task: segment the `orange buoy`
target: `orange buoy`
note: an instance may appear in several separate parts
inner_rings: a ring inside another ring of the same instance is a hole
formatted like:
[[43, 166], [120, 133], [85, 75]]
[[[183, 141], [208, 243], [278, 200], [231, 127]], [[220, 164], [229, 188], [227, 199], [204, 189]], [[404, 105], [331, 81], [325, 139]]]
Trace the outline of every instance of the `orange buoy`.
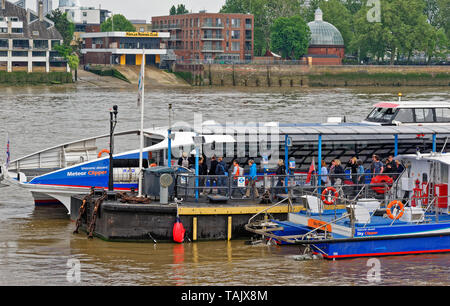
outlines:
[[99, 158], [104, 154], [102, 153], [106, 153], [109, 154], [110, 152], [110, 151], [106, 149], [101, 150], [98, 154], [98, 158]]
[[185, 233], [185, 229], [178, 216], [177, 217], [177, 218], [173, 228], [173, 238], [175, 242], [182, 243], [184, 240]]
[[[397, 200], [393, 200], [388, 204], [386, 212], [389, 218], [393, 219], [398, 219], [403, 215], [404, 211], [404, 205], [401, 201]], [[397, 204], [400, 208], [400, 213], [396, 216], [394, 216], [391, 210], [391, 209], [394, 205], [397, 206]]]
[[[326, 187], [322, 193], [322, 197], [321, 198], [324, 204], [331, 205], [336, 201], [339, 195], [337, 191], [334, 187]], [[326, 197], [330, 191], [335, 194], [333, 196], [330, 200], [325, 199], [327, 198]]]

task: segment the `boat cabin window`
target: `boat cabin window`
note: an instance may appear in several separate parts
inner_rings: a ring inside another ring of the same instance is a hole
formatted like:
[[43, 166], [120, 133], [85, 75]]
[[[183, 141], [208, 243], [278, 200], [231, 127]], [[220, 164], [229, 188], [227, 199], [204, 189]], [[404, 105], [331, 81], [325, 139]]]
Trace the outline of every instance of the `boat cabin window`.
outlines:
[[393, 118], [395, 113], [395, 109], [391, 108], [383, 108], [379, 107], [381, 108], [376, 108], [371, 112], [367, 118], [368, 121], [377, 122], [383, 122], [387, 123], [392, 121]]
[[439, 122], [450, 122], [450, 109], [448, 108], [437, 108], [435, 109], [436, 117], [436, 121]]
[[434, 122], [433, 109], [429, 108], [426, 109], [422, 108], [417, 108], [419, 109], [415, 109], [416, 122], [421, 123], [430, 123]]
[[414, 118], [413, 111], [414, 110], [405, 108], [403, 109], [399, 109], [397, 114], [394, 119], [395, 120], [404, 123], [412, 123], [414, 122]]

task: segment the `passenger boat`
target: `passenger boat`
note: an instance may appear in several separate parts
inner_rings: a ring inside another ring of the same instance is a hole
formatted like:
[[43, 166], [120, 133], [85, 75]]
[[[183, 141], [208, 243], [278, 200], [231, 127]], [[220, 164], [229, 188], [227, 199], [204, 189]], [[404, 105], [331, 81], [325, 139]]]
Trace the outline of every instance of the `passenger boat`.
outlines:
[[[145, 144], [143, 149], [144, 169], [152, 163], [159, 166], [169, 166], [168, 150], [171, 151], [171, 167], [183, 151], [195, 153], [194, 136], [202, 136], [202, 149], [217, 147], [226, 149], [223, 153], [228, 164], [237, 157], [241, 163], [247, 164], [249, 157], [262, 166], [263, 154], [269, 155], [271, 161], [284, 160], [287, 166], [293, 158], [295, 171], [307, 171], [313, 161], [313, 157], [320, 153], [321, 159], [328, 161], [335, 158], [344, 159], [359, 155], [366, 165], [370, 164], [372, 154], [414, 153], [419, 145], [422, 150], [430, 150], [434, 147], [443, 145], [450, 132], [450, 124], [425, 126], [420, 124], [401, 126], [396, 120], [396, 127], [377, 125], [371, 123], [333, 123], [303, 124], [267, 123], [249, 125], [221, 126], [218, 133], [216, 128], [218, 124], [211, 122], [205, 123], [199, 128], [182, 127], [172, 132], [170, 149], [168, 128], [147, 129], [143, 131]], [[63, 144], [28, 155], [11, 161], [8, 168], [4, 165], [0, 168], [4, 176], [3, 182], [17, 185], [31, 192], [36, 205], [64, 205], [70, 212], [70, 199], [72, 195], [88, 192], [89, 188], [107, 188], [109, 175], [109, 159], [107, 155], [108, 134]], [[114, 134], [119, 147], [120, 139], [124, 139], [123, 151], [114, 154], [113, 173], [115, 190], [126, 191], [138, 188], [139, 162], [139, 146], [129, 144], [140, 135], [140, 130], [132, 130]], [[321, 141], [329, 143], [330, 147], [324, 151], [317, 145], [319, 137]], [[437, 108], [438, 102], [432, 102], [431, 111], [435, 119], [439, 112]], [[276, 140], [276, 146], [268, 145], [269, 138]], [[450, 103], [442, 102], [439, 106], [446, 104], [447, 111], [450, 107]], [[425, 108], [423, 104], [416, 103], [416, 107]], [[244, 135], [253, 135], [252, 140]], [[135, 146], [135, 151], [126, 149]], [[385, 107], [377, 104], [376, 109]], [[399, 108], [393, 112], [398, 115]]]
[[[449, 180], [450, 155], [438, 153], [419, 154], [401, 155], [395, 158], [402, 161], [406, 169], [383, 199], [355, 197], [351, 200], [341, 201], [338, 195], [333, 194], [331, 201], [326, 201], [330, 187], [322, 188], [318, 187], [315, 193], [302, 196], [306, 210], [296, 213], [289, 213], [287, 221], [270, 220], [250, 222], [246, 225], [246, 230], [273, 240], [280, 244], [302, 245], [315, 254], [321, 255], [327, 259], [338, 259], [358, 257], [439, 253], [450, 252], [450, 225]], [[325, 210], [324, 202], [333, 203]]]

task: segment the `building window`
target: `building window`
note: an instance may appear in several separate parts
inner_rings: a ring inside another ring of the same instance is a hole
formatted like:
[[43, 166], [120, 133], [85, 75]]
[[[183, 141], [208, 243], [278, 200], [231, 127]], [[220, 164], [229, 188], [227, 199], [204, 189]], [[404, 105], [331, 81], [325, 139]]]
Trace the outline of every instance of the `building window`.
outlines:
[[233, 30], [231, 33], [231, 38], [234, 39], [240, 39], [240, 31], [238, 30]]
[[235, 28], [239, 28], [241, 23], [241, 20], [239, 19], [233, 19], [235, 18], [231, 19], [231, 26]]
[[240, 43], [238, 42], [232, 42], [231, 47], [231, 51], [240, 51]]
[[8, 51], [0, 51], [0, 57], [7, 57], [8, 55]]
[[83, 16], [86, 17], [87, 17], [87, 12], [83, 12]]
[[12, 28], [11, 31], [11, 33], [17, 33], [15, 34], [19, 33], [23, 33], [23, 28]]
[[28, 57], [28, 52], [26, 51], [13, 51], [12, 54], [13, 57]]
[[13, 40], [13, 48], [26, 49], [30, 48], [29, 47], [29, 40]]
[[0, 28], [0, 33], [8, 33], [8, 28]]
[[44, 51], [33, 51], [32, 54], [33, 57], [46, 57], [46, 52]]
[[1, 39], [0, 42], [0, 48], [9, 48], [9, 43], [7, 39]]
[[33, 48], [38, 49], [48, 49], [48, 41], [46, 40], [34, 40], [33, 43]]

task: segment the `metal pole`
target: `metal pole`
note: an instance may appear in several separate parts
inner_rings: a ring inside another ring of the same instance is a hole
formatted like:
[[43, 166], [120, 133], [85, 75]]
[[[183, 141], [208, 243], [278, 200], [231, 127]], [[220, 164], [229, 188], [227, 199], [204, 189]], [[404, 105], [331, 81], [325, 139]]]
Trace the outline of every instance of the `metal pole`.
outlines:
[[113, 168], [113, 163], [114, 143], [114, 134], [115, 126], [117, 122], [117, 117], [118, 109], [117, 105], [113, 105], [113, 110], [110, 110], [110, 138], [109, 169], [108, 190], [109, 191], [113, 191], [114, 189]]
[[108, 191], [112, 191], [114, 190], [113, 173], [113, 130], [114, 126], [113, 121], [113, 113], [114, 112], [110, 111], [110, 140], [109, 167], [109, 174], [108, 187]]
[[[318, 183], [317, 181], [318, 186], [321, 186], [321, 174], [320, 176], [321, 171], [322, 153], [322, 136], [323, 135], [319, 134], [318, 139], [318, 164], [317, 173], [319, 174], [318, 177]], [[321, 192], [320, 187], [318, 190], [320, 194]]]
[[144, 129], [144, 103], [145, 97], [144, 99], [145, 93], [145, 50], [143, 50], [143, 54], [142, 63], [144, 71], [143, 70], [144, 74], [142, 77], [143, 78], [142, 82], [141, 103], [141, 112], [140, 133], [140, 142], [139, 163], [139, 184], [138, 197], [142, 197], [142, 193], [143, 168], [143, 157], [144, 137], [143, 133]]
[[395, 139], [394, 154], [396, 157], [398, 154], [398, 134], [396, 134], [394, 135]]
[[198, 202], [199, 196], [198, 188], [199, 186], [199, 152], [199, 148], [200, 147], [196, 146], [195, 151], [195, 187], [195, 194], [196, 202]]
[[[286, 173], [284, 174], [289, 174], [290, 172], [288, 166], [289, 166], [288, 163], [288, 137], [289, 137], [286, 133], [285, 138], [285, 165]], [[287, 194], [288, 192], [288, 176], [286, 176], [285, 179], [285, 188]]]
[[172, 124], [171, 120], [171, 116], [172, 104], [169, 104], [169, 121], [168, 138], [168, 167], [170, 167], [172, 166], [171, 161], [171, 124]]
[[436, 152], [436, 134], [433, 134], [432, 141], [433, 142], [432, 145], [432, 152]]

